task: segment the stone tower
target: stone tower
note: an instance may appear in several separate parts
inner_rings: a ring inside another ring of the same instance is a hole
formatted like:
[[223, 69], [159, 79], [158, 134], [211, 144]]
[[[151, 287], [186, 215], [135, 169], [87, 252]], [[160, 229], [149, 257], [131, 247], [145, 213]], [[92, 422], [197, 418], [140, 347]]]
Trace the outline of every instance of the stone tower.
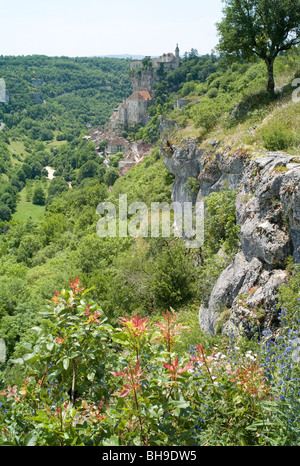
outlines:
[[177, 43], [175, 51], [175, 56], [176, 68], [178, 68], [180, 64], [179, 48]]

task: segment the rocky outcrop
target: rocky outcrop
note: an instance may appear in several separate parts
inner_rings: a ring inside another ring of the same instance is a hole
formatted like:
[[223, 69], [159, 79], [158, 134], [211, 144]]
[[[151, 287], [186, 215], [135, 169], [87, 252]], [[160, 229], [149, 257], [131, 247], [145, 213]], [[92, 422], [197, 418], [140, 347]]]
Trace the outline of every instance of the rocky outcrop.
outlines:
[[[214, 333], [222, 320], [224, 330], [231, 328], [248, 330], [249, 317], [258, 319], [270, 328], [277, 323], [277, 291], [288, 278], [284, 268], [287, 258], [292, 255], [296, 263], [300, 263], [300, 157], [292, 156], [277, 152], [267, 152], [263, 154], [248, 154], [241, 151], [231, 152], [229, 147], [221, 148], [215, 140], [205, 148], [198, 148], [195, 140], [182, 140], [180, 144], [170, 145], [164, 148], [164, 163], [168, 170], [175, 175], [172, 195], [174, 200], [181, 202], [200, 200], [212, 192], [221, 190], [226, 186], [237, 191], [236, 206], [237, 222], [241, 227], [241, 249], [232, 262], [221, 274], [214, 286], [207, 306], [201, 305], [199, 313], [199, 324], [203, 330]], [[186, 182], [191, 177], [198, 179], [199, 191], [197, 197], [193, 197], [187, 188]]]
[[151, 93], [153, 92], [154, 85], [159, 81], [159, 78], [156, 73], [155, 70], [143, 70], [139, 69], [137, 70], [131, 70], [130, 74], [130, 78], [132, 85], [133, 91], [147, 91]]

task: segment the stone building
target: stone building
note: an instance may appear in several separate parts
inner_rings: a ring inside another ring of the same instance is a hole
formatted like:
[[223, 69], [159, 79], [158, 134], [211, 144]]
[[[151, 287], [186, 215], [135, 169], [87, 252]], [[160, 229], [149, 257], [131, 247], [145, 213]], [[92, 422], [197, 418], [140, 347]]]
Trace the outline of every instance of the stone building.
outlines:
[[112, 129], [122, 128], [122, 126], [133, 125], [139, 123], [145, 125], [150, 121], [150, 117], [147, 115], [147, 111], [150, 105], [152, 105], [152, 100], [149, 91], [143, 90], [145, 91], [135, 91], [121, 104], [115, 110], [111, 118], [111, 125]]
[[[165, 70], [174, 70], [178, 68], [180, 59], [179, 54], [179, 50], [178, 43], [175, 50], [175, 55], [172, 53], [164, 53], [163, 55], [158, 58], [151, 58], [153, 70], [157, 70], [161, 65], [163, 66]], [[130, 68], [131, 70], [135, 69], [139, 69], [143, 67], [143, 61], [141, 60], [132, 60], [130, 63]]]
[[107, 156], [114, 154], [118, 152], [125, 152], [129, 149], [130, 145], [130, 144], [127, 140], [122, 137], [117, 137], [117, 136], [107, 140], [107, 146], [105, 152]]

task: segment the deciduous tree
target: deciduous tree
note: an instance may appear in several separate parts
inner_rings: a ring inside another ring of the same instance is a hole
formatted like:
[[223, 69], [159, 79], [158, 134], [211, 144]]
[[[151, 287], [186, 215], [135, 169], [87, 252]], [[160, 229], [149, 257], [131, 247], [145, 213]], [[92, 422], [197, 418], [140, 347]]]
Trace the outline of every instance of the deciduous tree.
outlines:
[[217, 28], [220, 38], [218, 50], [230, 56], [238, 56], [247, 59], [251, 59], [257, 57], [265, 61], [268, 73], [268, 92], [270, 96], [274, 96], [274, 61], [279, 54], [288, 50], [299, 43], [300, 21], [300, 0], [224, 0], [225, 5], [223, 10], [224, 16], [222, 20], [217, 24]]

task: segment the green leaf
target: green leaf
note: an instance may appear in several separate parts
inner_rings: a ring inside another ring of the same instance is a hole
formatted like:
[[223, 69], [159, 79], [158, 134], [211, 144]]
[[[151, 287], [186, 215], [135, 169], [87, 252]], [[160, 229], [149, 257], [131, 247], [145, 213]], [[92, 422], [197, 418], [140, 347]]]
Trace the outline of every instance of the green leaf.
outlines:
[[11, 361], [15, 364], [24, 364], [24, 362], [23, 358], [18, 358]]
[[128, 345], [128, 335], [124, 333], [120, 332], [121, 333], [116, 333], [112, 335], [112, 339], [117, 343], [124, 345]]
[[36, 353], [29, 353], [23, 356], [23, 360], [26, 361], [33, 359], [33, 358], [37, 358], [37, 357]]
[[38, 438], [38, 433], [36, 432], [29, 432], [25, 437], [24, 441], [24, 445], [27, 446], [35, 446], [37, 438]]
[[103, 446], [119, 446], [119, 437], [117, 436], [112, 436], [108, 439], [105, 439], [103, 442]]
[[32, 349], [32, 344], [27, 342], [23, 342], [21, 345], [21, 346], [29, 351], [33, 350]]
[[51, 352], [53, 350], [54, 344], [52, 341], [51, 343], [49, 343], [46, 345], [47, 349]]
[[64, 358], [63, 361], [63, 366], [66, 371], [69, 367], [70, 361], [70, 359], [68, 358]]
[[41, 328], [36, 326], [37, 327], [32, 327], [32, 330], [39, 332], [38, 333], [42, 332], [42, 329]]
[[179, 400], [177, 401], [172, 401], [172, 406], [173, 404], [174, 408], [178, 408], [183, 409], [189, 407], [189, 402], [188, 402], [184, 400]]
[[93, 381], [95, 377], [95, 372], [89, 372], [87, 375], [88, 380]]

